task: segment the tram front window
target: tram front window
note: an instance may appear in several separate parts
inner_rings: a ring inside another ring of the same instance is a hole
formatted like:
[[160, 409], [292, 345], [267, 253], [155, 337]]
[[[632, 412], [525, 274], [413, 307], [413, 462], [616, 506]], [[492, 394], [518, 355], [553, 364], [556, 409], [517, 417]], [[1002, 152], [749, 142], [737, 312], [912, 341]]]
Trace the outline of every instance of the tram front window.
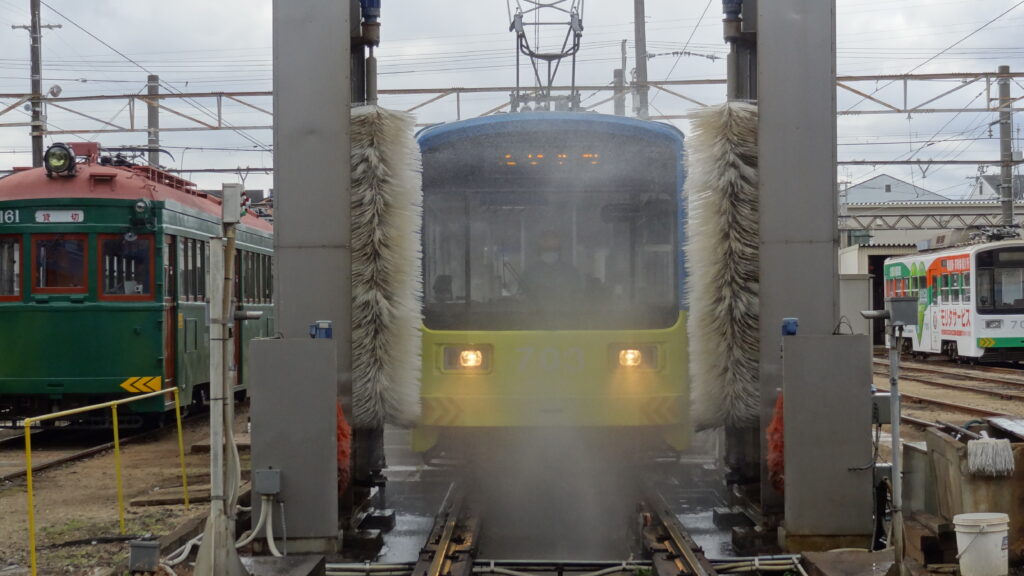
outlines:
[[425, 324], [431, 329], [613, 329], [670, 327], [677, 319], [675, 234], [676, 208], [670, 196], [646, 192], [536, 191], [457, 192], [428, 194], [424, 206]]
[[40, 292], [86, 292], [86, 236], [39, 235], [33, 238], [34, 290]]
[[977, 255], [977, 293], [979, 313], [1024, 313], [1024, 248], [1015, 247], [982, 252]]

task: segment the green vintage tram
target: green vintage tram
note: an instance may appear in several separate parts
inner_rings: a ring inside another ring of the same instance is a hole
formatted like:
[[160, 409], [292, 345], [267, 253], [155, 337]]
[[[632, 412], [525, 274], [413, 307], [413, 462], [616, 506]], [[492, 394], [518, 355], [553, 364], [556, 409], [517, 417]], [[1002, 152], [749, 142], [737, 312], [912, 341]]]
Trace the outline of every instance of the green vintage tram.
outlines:
[[[120, 153], [107, 154], [95, 142], [71, 145], [56, 144], [47, 149], [43, 168], [21, 169], [0, 180], [0, 426], [17, 426], [20, 419], [143, 393], [179, 388], [183, 403], [203, 403], [209, 395], [209, 238], [220, 233], [220, 200], [199, 191], [193, 183], [148, 166], [137, 165]], [[251, 214], [245, 214], [238, 228], [235, 295], [238, 308], [263, 310], [261, 319], [235, 323], [235, 362], [239, 367], [239, 383], [244, 383], [246, 341], [273, 333], [271, 260], [272, 226]], [[173, 393], [126, 405], [121, 423], [128, 426], [159, 422], [166, 411], [173, 410]], [[109, 426], [108, 411], [95, 411], [65, 425]]]

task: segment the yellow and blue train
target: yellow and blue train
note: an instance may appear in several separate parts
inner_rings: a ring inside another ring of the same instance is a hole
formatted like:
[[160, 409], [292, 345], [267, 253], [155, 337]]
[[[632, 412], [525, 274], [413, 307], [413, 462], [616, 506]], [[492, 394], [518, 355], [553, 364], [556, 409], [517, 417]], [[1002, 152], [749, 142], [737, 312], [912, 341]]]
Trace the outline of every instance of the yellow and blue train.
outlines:
[[532, 112], [491, 116], [430, 127], [418, 135], [423, 161], [423, 255], [424, 289], [422, 419], [413, 433], [413, 449], [428, 454], [454, 452], [491, 434], [560, 427], [608, 434], [632, 447], [686, 449], [690, 440], [684, 256], [686, 209], [683, 195], [683, 133], [666, 124], [591, 113]]

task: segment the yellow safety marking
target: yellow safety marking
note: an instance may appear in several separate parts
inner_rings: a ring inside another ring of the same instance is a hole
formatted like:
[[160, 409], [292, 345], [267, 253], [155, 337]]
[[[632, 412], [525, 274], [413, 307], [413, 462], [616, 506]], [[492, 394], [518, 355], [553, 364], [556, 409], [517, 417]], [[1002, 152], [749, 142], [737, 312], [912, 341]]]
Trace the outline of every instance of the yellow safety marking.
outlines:
[[179, 313], [178, 316], [178, 328], [183, 330], [184, 326], [184, 320], [183, 313]]
[[136, 393], [155, 392], [162, 389], [162, 377], [158, 376], [152, 377], [134, 377], [124, 380], [119, 386], [131, 393]]
[[656, 397], [645, 401], [641, 408], [645, 420], [648, 424], [659, 425], [665, 425], [677, 423], [681, 420], [681, 413], [679, 403], [676, 399], [672, 398], [667, 399]]
[[978, 338], [978, 346], [981, 348], [990, 348], [995, 346], [995, 340], [991, 338]]
[[457, 424], [461, 418], [462, 412], [462, 408], [456, 400], [444, 397], [432, 399], [424, 399], [422, 420], [424, 425], [443, 426], [451, 426]]

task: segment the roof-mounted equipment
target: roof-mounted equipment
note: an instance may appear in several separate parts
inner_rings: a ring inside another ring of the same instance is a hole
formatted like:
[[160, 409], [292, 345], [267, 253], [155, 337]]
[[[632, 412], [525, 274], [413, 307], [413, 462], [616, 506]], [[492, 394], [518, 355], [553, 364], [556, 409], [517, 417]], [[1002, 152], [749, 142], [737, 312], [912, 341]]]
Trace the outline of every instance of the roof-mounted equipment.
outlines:
[[62, 143], [55, 143], [48, 148], [44, 154], [44, 163], [47, 177], [53, 177], [54, 174], [69, 176], [75, 176], [75, 170], [76, 160], [74, 151], [70, 145]]

